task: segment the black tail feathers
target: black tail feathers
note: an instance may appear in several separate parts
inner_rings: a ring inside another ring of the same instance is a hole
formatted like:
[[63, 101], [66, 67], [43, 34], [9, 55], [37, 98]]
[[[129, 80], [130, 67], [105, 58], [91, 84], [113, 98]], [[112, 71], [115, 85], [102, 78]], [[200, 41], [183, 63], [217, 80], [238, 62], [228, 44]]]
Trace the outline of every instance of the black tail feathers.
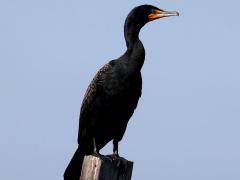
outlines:
[[64, 173], [64, 180], [78, 180], [80, 179], [81, 171], [84, 155], [84, 154], [79, 147], [78, 148], [72, 158]]

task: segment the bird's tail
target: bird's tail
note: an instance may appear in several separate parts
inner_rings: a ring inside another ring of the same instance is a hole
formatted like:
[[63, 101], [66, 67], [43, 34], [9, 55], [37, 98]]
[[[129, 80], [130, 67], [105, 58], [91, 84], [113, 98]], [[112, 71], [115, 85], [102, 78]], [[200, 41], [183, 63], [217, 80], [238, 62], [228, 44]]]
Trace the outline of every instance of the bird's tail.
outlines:
[[66, 169], [64, 173], [64, 180], [79, 180], [80, 178], [82, 165], [84, 157], [84, 152], [82, 152], [80, 147], [78, 147], [69, 164]]

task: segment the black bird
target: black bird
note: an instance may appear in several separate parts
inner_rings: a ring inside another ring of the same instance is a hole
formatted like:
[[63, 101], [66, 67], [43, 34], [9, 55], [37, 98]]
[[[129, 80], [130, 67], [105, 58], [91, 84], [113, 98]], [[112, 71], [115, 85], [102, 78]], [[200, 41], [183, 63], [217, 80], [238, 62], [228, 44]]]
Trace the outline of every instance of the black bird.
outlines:
[[64, 176], [64, 180], [79, 180], [82, 163], [84, 155], [98, 154], [99, 150], [105, 146], [109, 141], [113, 140], [113, 151], [116, 156], [118, 156], [118, 143], [122, 138], [126, 129], [129, 120], [137, 106], [138, 101], [141, 95], [142, 84], [141, 71], [145, 57], [145, 52], [144, 47], [138, 36], [141, 28], [147, 23], [153, 20], [169, 16], [179, 16], [178, 12], [167, 12], [151, 5], [140, 5], [142, 6], [135, 7], [129, 14], [126, 19], [124, 27], [124, 33], [127, 49], [125, 53], [118, 59], [112, 60], [102, 67], [95, 76], [89, 86], [84, 97], [80, 113], [80, 118], [78, 140], [79, 146], [65, 171]]

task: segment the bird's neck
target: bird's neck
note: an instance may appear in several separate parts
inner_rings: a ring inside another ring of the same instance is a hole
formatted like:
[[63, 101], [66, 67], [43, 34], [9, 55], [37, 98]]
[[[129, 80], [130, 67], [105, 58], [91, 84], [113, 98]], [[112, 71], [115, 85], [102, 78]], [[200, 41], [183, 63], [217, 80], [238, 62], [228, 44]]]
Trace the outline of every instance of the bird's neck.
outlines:
[[128, 49], [132, 49], [135, 43], [137, 43], [139, 40], [139, 36], [140, 28], [135, 27], [137, 26], [129, 25], [128, 22], [125, 22], [124, 31], [124, 36], [126, 41], [126, 45]]
[[128, 27], [127, 29], [126, 26], [124, 32], [127, 48], [127, 50], [125, 54], [128, 58], [125, 60], [128, 62], [126, 62], [131, 70], [132, 71], [140, 71], [144, 62], [145, 56], [145, 52], [144, 47], [142, 43], [139, 38], [140, 27], [139, 29]]

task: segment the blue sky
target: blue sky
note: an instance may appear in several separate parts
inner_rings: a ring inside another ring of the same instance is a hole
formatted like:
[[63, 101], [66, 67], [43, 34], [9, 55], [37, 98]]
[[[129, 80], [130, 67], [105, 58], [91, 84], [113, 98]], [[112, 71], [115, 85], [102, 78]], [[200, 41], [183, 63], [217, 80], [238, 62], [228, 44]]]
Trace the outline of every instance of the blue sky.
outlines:
[[[111, 59], [118, 58], [126, 49], [123, 34], [123, 23], [129, 11], [135, 6], [148, 3], [165, 10], [176, 10], [180, 12], [180, 17], [167, 18], [147, 24], [142, 30], [140, 36], [146, 50], [146, 60], [142, 70], [143, 78], [143, 93], [137, 109], [131, 119], [119, 149], [121, 155], [134, 162], [133, 180], [157, 179], [172, 180], [240, 180], [240, 130], [240, 86], [239, 82], [240, 74], [240, 53], [239, 49], [240, 35], [239, 10], [240, 2], [235, 0], [225, 1], [214, 0], [210, 1], [152, 1], [82, 1], [45, 0], [37, 1], [21, 0], [0, 1], [0, 99], [0, 140], [1, 144], [0, 153], [0, 179], [8, 180], [23, 179], [62, 179], [62, 175], [77, 146], [78, 119], [81, 102], [86, 89], [93, 76], [100, 67]], [[111, 144], [102, 150], [104, 154], [111, 153]]]

